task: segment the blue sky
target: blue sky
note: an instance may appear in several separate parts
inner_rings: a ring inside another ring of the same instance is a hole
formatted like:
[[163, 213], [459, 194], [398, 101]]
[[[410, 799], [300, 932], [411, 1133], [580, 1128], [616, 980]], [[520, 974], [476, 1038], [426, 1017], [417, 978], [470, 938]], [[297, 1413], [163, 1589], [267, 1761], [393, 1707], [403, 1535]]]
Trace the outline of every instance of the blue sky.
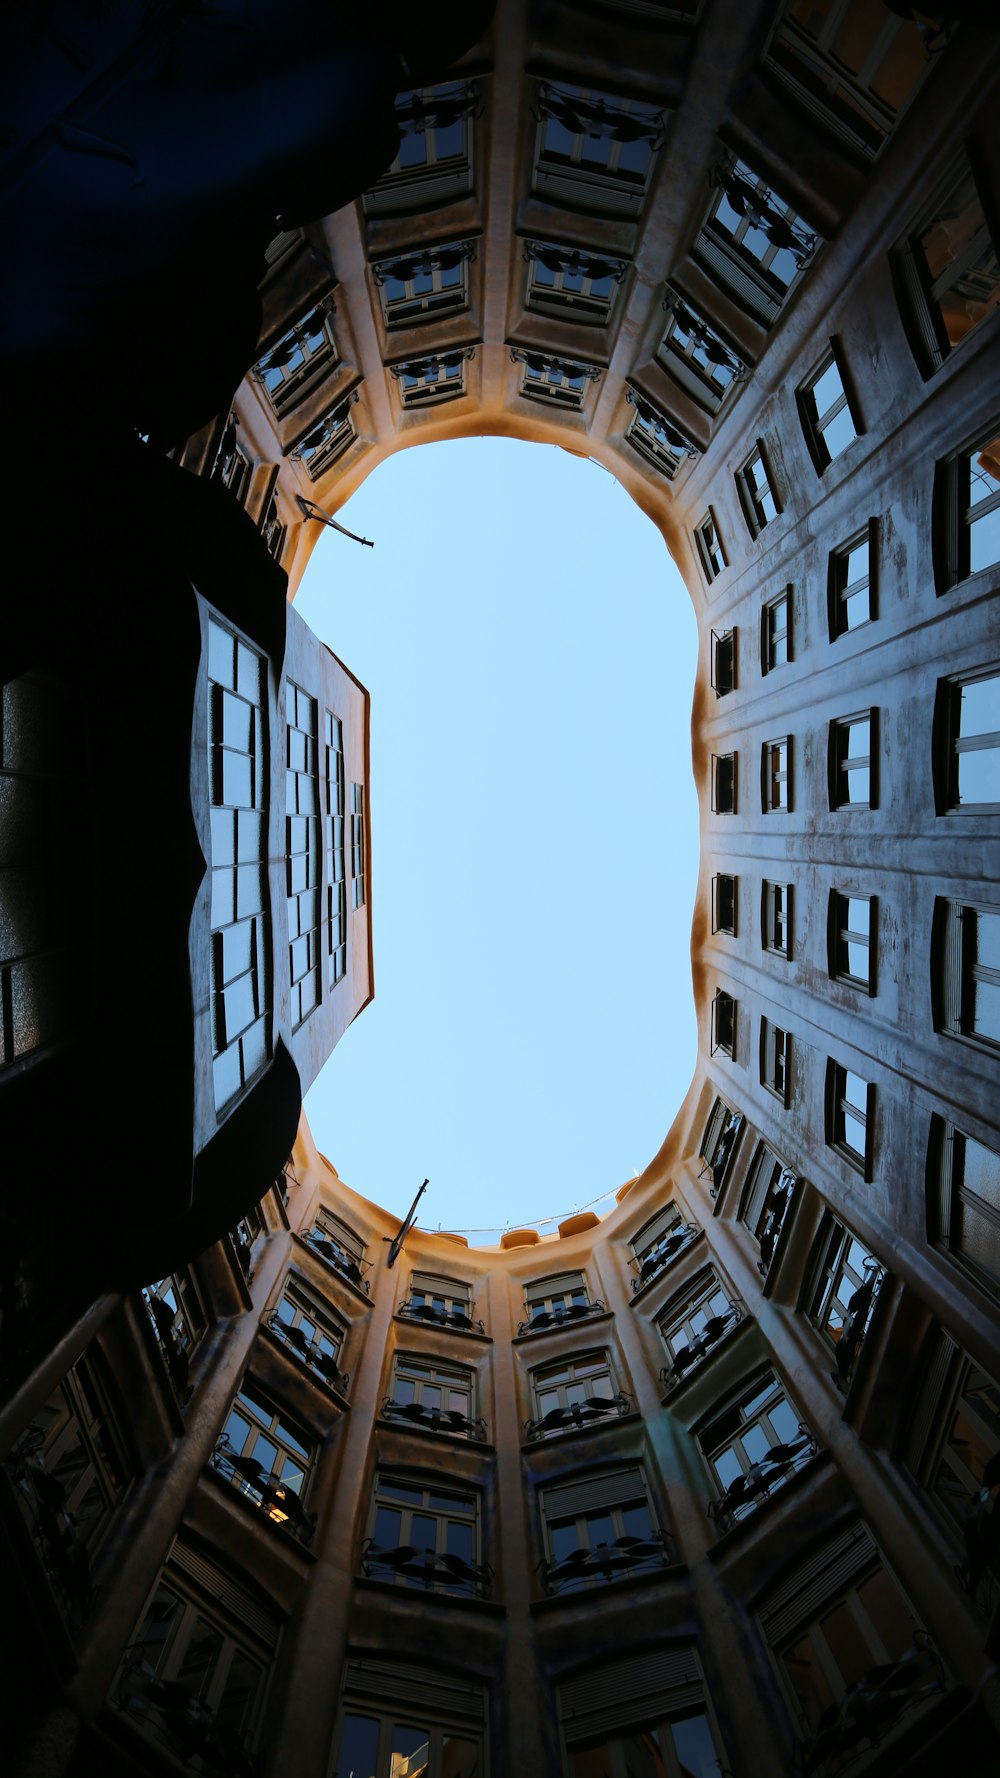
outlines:
[[330, 531], [319, 542], [296, 600], [297, 609], [372, 692], [371, 830], [375, 1000], [350, 1027], [306, 1099], [314, 1139], [354, 1189], [403, 1215], [424, 1175], [430, 1178], [418, 1222], [471, 1233], [475, 1245], [495, 1241], [501, 1229], [569, 1214], [615, 1189], [653, 1157], [693, 1076], [695, 1037], [689, 946], [698, 857], [698, 814], [691, 770], [690, 723], [697, 631], [688, 595], [659, 534], [605, 469], [550, 446], [480, 438], [409, 448], [379, 466], [336, 517], [376, 543], [369, 551]]

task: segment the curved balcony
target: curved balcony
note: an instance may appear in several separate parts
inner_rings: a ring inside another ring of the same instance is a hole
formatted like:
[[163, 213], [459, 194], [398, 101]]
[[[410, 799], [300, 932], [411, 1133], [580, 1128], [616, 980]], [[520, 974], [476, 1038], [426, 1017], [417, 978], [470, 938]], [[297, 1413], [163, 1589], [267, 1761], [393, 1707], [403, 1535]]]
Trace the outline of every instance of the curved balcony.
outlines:
[[887, 1269], [870, 1255], [863, 1263], [864, 1279], [849, 1300], [845, 1319], [835, 1351], [836, 1369], [831, 1375], [834, 1382], [846, 1393], [852, 1382], [857, 1362], [868, 1331]]
[[528, 1441], [535, 1441], [556, 1433], [606, 1421], [615, 1416], [622, 1417], [630, 1411], [632, 1404], [631, 1396], [619, 1391], [614, 1397], [593, 1395], [569, 1406], [553, 1408], [542, 1417], [524, 1422], [525, 1435]]
[[665, 1392], [674, 1388], [718, 1346], [741, 1321], [743, 1317], [742, 1305], [730, 1299], [729, 1309], [723, 1314], [716, 1315], [708, 1319], [700, 1335], [676, 1354], [672, 1365], [660, 1368], [660, 1381]]
[[640, 1262], [634, 1259], [633, 1264], [639, 1266], [638, 1275], [631, 1280], [632, 1292], [639, 1292], [679, 1256], [701, 1231], [695, 1224], [681, 1224], [669, 1235], [657, 1242], [656, 1246]]
[[717, 1140], [713, 1154], [710, 1159], [706, 1156], [706, 1165], [712, 1176], [710, 1195], [714, 1201], [723, 1187], [730, 1162], [740, 1133], [746, 1120], [740, 1111], [732, 1111]]
[[540, 1309], [532, 1314], [530, 1318], [518, 1323], [517, 1332], [519, 1336], [572, 1324], [607, 1312], [603, 1301], [599, 1300], [594, 1302], [564, 1304], [552, 1309]]
[[160, 1680], [150, 1662], [142, 1658], [142, 1646], [129, 1650], [118, 1687], [117, 1702], [119, 1709], [138, 1719], [138, 1725], [187, 1765], [197, 1760], [197, 1769], [220, 1778], [258, 1778], [259, 1769], [249, 1754], [236, 1730], [207, 1707], [202, 1700], [176, 1680]]
[[367, 1295], [370, 1295], [370, 1284], [362, 1273], [370, 1269], [370, 1262], [356, 1261], [332, 1240], [314, 1228], [307, 1233], [304, 1238], [308, 1245], [324, 1259], [334, 1270]]
[[818, 1448], [815, 1440], [804, 1424], [800, 1423], [798, 1439], [772, 1446], [767, 1455], [734, 1479], [721, 1498], [709, 1500], [707, 1508], [708, 1514], [720, 1535], [753, 1513], [761, 1503], [778, 1490], [816, 1454]]
[[440, 1307], [432, 1303], [417, 1303], [407, 1300], [400, 1305], [398, 1314], [408, 1319], [442, 1328], [485, 1333], [484, 1322], [472, 1318], [471, 1311], [475, 1305], [470, 1304], [470, 1313], [454, 1308]]
[[341, 1370], [332, 1355], [323, 1351], [317, 1339], [310, 1340], [300, 1327], [291, 1326], [282, 1320], [278, 1310], [274, 1309], [265, 1316], [265, 1323], [275, 1337], [288, 1347], [302, 1364], [313, 1371], [326, 1383], [342, 1394], [346, 1394], [350, 1379], [349, 1373]]
[[369, 1579], [402, 1579], [411, 1585], [467, 1597], [488, 1598], [492, 1589], [493, 1571], [489, 1564], [470, 1562], [454, 1554], [406, 1545], [390, 1549], [376, 1545], [372, 1538], [367, 1538], [362, 1547], [362, 1574]]
[[165, 1301], [151, 1290], [144, 1288], [141, 1293], [154, 1330], [158, 1346], [166, 1366], [178, 1403], [185, 1405], [193, 1392], [189, 1381], [189, 1362], [187, 1354], [175, 1331], [175, 1310]]
[[813, 1735], [805, 1742], [796, 1743], [797, 1769], [803, 1778], [812, 1778], [813, 1773], [840, 1770], [867, 1749], [878, 1746], [906, 1713], [945, 1688], [944, 1666], [930, 1637], [923, 1631], [915, 1631], [913, 1645], [896, 1661], [875, 1666], [852, 1684], [839, 1702], [830, 1705], [821, 1716]]
[[791, 1208], [799, 1182], [798, 1177], [790, 1167], [783, 1167], [761, 1223], [758, 1234], [760, 1254], [756, 1269], [766, 1278], [774, 1257], [781, 1232]]
[[268, 1520], [304, 1544], [310, 1544], [315, 1528], [317, 1515], [306, 1510], [298, 1494], [284, 1483], [279, 1476], [265, 1470], [260, 1462], [232, 1451], [227, 1434], [223, 1433], [217, 1442], [211, 1458], [212, 1467], [227, 1480], [243, 1498], [259, 1509]]
[[486, 1442], [486, 1421], [482, 1416], [474, 1420], [455, 1410], [444, 1410], [415, 1401], [399, 1403], [386, 1396], [379, 1411], [384, 1419], [403, 1421], [436, 1432], [447, 1432], [479, 1442]]
[[657, 1531], [648, 1537], [624, 1535], [610, 1543], [601, 1543], [592, 1548], [581, 1545], [559, 1561], [544, 1560], [538, 1567], [546, 1593], [552, 1594], [621, 1580], [669, 1566], [672, 1559], [672, 1544], [664, 1531]]

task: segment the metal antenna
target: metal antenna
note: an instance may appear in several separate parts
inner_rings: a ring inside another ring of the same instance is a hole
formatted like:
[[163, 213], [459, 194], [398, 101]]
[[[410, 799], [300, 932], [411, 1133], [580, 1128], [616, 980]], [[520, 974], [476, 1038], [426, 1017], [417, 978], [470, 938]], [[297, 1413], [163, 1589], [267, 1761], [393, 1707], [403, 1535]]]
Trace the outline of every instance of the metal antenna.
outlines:
[[334, 529], [354, 541], [368, 547], [374, 547], [373, 541], [364, 538], [350, 531], [308, 498], [298, 494], [296, 498], [305, 518], [313, 518]]
[[391, 1239], [383, 1236], [383, 1241], [390, 1241], [390, 1249], [387, 1261], [388, 1268], [392, 1268], [402, 1248], [406, 1236], [413, 1224], [418, 1203], [429, 1182], [426, 1177], [416, 1195], [408, 1213], [395, 1237]]

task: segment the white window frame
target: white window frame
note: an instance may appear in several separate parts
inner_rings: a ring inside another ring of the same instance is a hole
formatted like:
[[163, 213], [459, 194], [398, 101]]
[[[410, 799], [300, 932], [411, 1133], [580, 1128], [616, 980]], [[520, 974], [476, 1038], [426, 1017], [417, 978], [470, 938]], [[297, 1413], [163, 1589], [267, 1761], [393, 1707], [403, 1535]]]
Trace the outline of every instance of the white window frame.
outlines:
[[[874, 708], [831, 721], [829, 730], [830, 790], [831, 810], [850, 809], [877, 809], [879, 796], [879, 710]], [[852, 792], [861, 782], [857, 774], [868, 773], [868, 793], [865, 798]], [[855, 730], [860, 739], [867, 742], [867, 753], [855, 753]]]

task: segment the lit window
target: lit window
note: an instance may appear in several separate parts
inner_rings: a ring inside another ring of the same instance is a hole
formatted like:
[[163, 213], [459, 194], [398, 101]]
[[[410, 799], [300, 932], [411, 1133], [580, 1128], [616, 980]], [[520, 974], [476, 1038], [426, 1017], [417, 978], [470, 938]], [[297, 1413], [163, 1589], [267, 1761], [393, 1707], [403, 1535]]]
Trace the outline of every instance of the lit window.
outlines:
[[566, 316], [575, 320], [602, 323], [607, 320], [618, 289], [625, 277], [627, 266], [624, 260], [606, 257], [599, 254], [539, 241], [527, 241], [524, 252], [529, 265], [527, 288], [527, 306], [540, 312]]
[[316, 758], [317, 738], [317, 701], [294, 684], [286, 680], [287, 744], [286, 771], [286, 880], [289, 945], [290, 1019], [293, 1031], [304, 1021], [320, 999], [320, 922], [319, 793]]
[[348, 1380], [339, 1365], [346, 1329], [300, 1279], [289, 1279], [275, 1309], [267, 1316], [267, 1324], [276, 1337], [303, 1364], [328, 1384], [341, 1391], [345, 1390]]
[[388, 1663], [366, 1653], [360, 1661], [347, 1661], [344, 1702], [337, 1733], [337, 1755], [331, 1778], [484, 1778], [485, 1696], [480, 1688], [438, 1668], [419, 1668], [399, 1660]]
[[914, 19], [894, 17], [883, 5], [865, 0], [786, 0], [766, 53], [766, 63], [814, 113], [833, 126], [837, 133], [873, 159], [879, 152], [930, 65], [924, 33]]
[[560, 1683], [559, 1694], [569, 1778], [715, 1778], [727, 1767], [705, 1695], [704, 1683], [693, 1648], [673, 1643], [667, 1648], [645, 1648], [641, 1654], [623, 1658]]
[[345, 863], [345, 777], [342, 721], [330, 711], [325, 710], [325, 835], [326, 865], [328, 986], [332, 988], [346, 974], [347, 931]]
[[679, 385], [704, 409], [713, 414], [719, 411], [729, 396], [746, 377], [747, 368], [744, 362], [705, 318], [685, 299], [669, 286], [664, 304], [670, 317], [658, 353], [659, 360]]
[[397, 1353], [394, 1360], [390, 1392], [381, 1409], [382, 1417], [431, 1430], [481, 1440], [485, 1438], [485, 1422], [474, 1418], [475, 1376], [470, 1369], [444, 1364], [438, 1360], [406, 1353]]
[[404, 326], [458, 312], [469, 306], [468, 265], [476, 254], [473, 242], [463, 241], [374, 262], [373, 275], [379, 291], [384, 318], [389, 328]]
[[830, 1060], [828, 1064], [827, 1084], [828, 1104], [828, 1142], [868, 1179], [871, 1173], [875, 1095], [875, 1088], [852, 1071]]
[[791, 737], [780, 738], [762, 743], [761, 775], [762, 812], [788, 811], [791, 806]]
[[520, 394], [555, 406], [579, 410], [584, 406], [588, 382], [596, 382], [602, 373], [599, 367], [563, 357], [515, 347], [510, 352], [511, 361], [524, 366], [520, 384]]
[[316, 1454], [316, 1443], [281, 1409], [275, 1406], [249, 1377], [239, 1389], [213, 1454], [213, 1466], [248, 1501], [273, 1523], [307, 1543], [312, 1538], [316, 1514], [307, 1512], [304, 1503]]
[[819, 1330], [835, 1359], [834, 1380], [845, 1390], [852, 1380], [858, 1356], [870, 1326], [885, 1272], [883, 1266], [849, 1230], [827, 1212], [817, 1243], [806, 1296], [806, 1314]]
[[764, 455], [764, 447], [759, 441], [754, 451], [738, 471], [735, 478], [740, 501], [751, 536], [756, 538], [778, 514], [780, 510]]
[[350, 396], [339, 402], [330, 413], [309, 430], [288, 454], [290, 459], [302, 462], [310, 479], [315, 480], [343, 456], [356, 436], [350, 416], [350, 408], [356, 397]]
[[408, 1298], [400, 1307], [400, 1314], [412, 1319], [424, 1321], [440, 1327], [468, 1331], [477, 1328], [483, 1330], [483, 1322], [474, 1323], [472, 1316], [474, 1307], [471, 1285], [467, 1282], [415, 1272], [412, 1276]]
[[407, 408], [432, 405], [461, 396], [466, 392], [465, 363], [476, 355], [474, 348], [457, 348], [447, 352], [433, 354], [389, 366], [390, 373], [396, 381], [402, 404]]
[[762, 611], [761, 642], [762, 671], [764, 675], [792, 659], [792, 620], [791, 587], [786, 589], [764, 604]]
[[262, 656], [211, 617], [208, 622], [209, 766], [211, 801], [211, 982], [215, 1104], [220, 1110], [264, 1067], [270, 1052], [270, 970], [268, 920], [266, 791], [268, 778], [265, 706], [265, 677]]
[[1000, 1555], [994, 1530], [1000, 1487], [1000, 1383], [958, 1347], [949, 1336], [938, 1330], [927, 1351], [916, 1396], [905, 1422], [906, 1436], [900, 1456], [933, 1500], [952, 1535], [953, 1548], [965, 1558], [955, 1569], [962, 1583], [989, 1621], [1000, 1602]]
[[781, 1234], [789, 1220], [797, 1196], [798, 1176], [766, 1144], [759, 1144], [741, 1196], [737, 1217], [750, 1232], [760, 1248], [759, 1271], [766, 1276], [774, 1259]]
[[191, 1354], [206, 1330], [207, 1323], [205, 1311], [192, 1273], [184, 1267], [175, 1273], [144, 1287], [142, 1293], [166, 1365], [179, 1399], [185, 1403], [190, 1393], [188, 1379]]
[[941, 980], [938, 1027], [949, 1035], [965, 1037], [992, 1048], [1000, 1047], [1000, 909], [961, 904], [938, 898], [935, 911], [935, 944]]
[[736, 1052], [737, 1003], [729, 993], [722, 989], [717, 989], [712, 1003], [711, 1022], [711, 1054], [714, 1055], [720, 1048], [734, 1060]]
[[792, 910], [793, 885], [765, 880], [762, 885], [761, 931], [763, 948], [771, 953], [789, 958], [791, 954]]
[[952, 1255], [983, 1286], [995, 1296], [1000, 1296], [1000, 1153], [936, 1116], [933, 1120], [928, 1162], [927, 1189], [929, 1238]]
[[718, 698], [727, 695], [735, 689], [737, 683], [736, 670], [736, 628], [721, 633], [711, 632], [712, 684]]
[[369, 1293], [369, 1285], [363, 1274], [372, 1264], [364, 1258], [365, 1245], [357, 1235], [328, 1211], [321, 1209], [312, 1228], [305, 1237], [310, 1247], [341, 1275], [357, 1288]]
[[673, 1263], [690, 1244], [697, 1234], [697, 1229], [684, 1220], [676, 1204], [671, 1203], [644, 1225], [631, 1242], [633, 1257], [631, 1262], [635, 1275], [632, 1280], [632, 1291], [641, 1289]]
[[776, 319], [788, 295], [816, 251], [819, 238], [751, 167], [738, 159], [725, 162], [715, 175], [716, 192], [694, 247], [694, 257], [704, 270], [757, 321], [767, 327]]
[[700, 1150], [700, 1154], [712, 1176], [711, 1197], [716, 1198], [725, 1183], [744, 1121], [743, 1114], [729, 1107], [721, 1098], [717, 1098], [714, 1102], [706, 1127]]
[[718, 814], [735, 814], [737, 805], [737, 753], [712, 756], [712, 811]]
[[493, 1572], [479, 1560], [479, 1504], [477, 1494], [465, 1488], [381, 1470], [376, 1475], [372, 1531], [363, 1548], [362, 1566], [365, 1576], [401, 1586], [413, 1586], [467, 1598], [488, 1596]]
[[608, 1352], [598, 1351], [579, 1355], [536, 1368], [531, 1373], [532, 1400], [536, 1417], [527, 1423], [525, 1429], [527, 1440], [536, 1440], [576, 1428], [588, 1426], [627, 1412], [631, 1401], [619, 1391]]
[[279, 417], [288, 412], [338, 359], [332, 331], [333, 301], [326, 299], [306, 317], [289, 328], [253, 369], [252, 376], [264, 388], [272, 406]]
[[773, 1021], [762, 1017], [760, 1036], [760, 1082], [786, 1106], [790, 1103], [792, 1038], [790, 1034], [776, 1025]]
[[1000, 265], [996, 248], [971, 169], [965, 160], [953, 172], [950, 189], [900, 249], [896, 259], [907, 313], [913, 325], [916, 348], [926, 370], [931, 373], [1000, 303]]
[[396, 119], [401, 138], [397, 156], [376, 185], [363, 195], [364, 210], [370, 214], [383, 214], [418, 209], [426, 211], [472, 190], [473, 121], [479, 110], [476, 83], [452, 82], [400, 93], [396, 102]]
[[663, 111], [631, 99], [622, 99], [588, 88], [543, 82], [538, 92], [538, 132], [533, 181], [534, 190], [551, 201], [584, 207], [599, 213], [637, 215], [641, 207], [652, 160], [664, 137]]
[[817, 370], [796, 392], [803, 429], [817, 469], [820, 473], [852, 443], [859, 432], [844, 384], [836, 353], [832, 345]]
[[832, 891], [829, 904], [829, 970], [831, 978], [847, 982], [872, 994], [876, 991], [877, 898], [844, 894]]
[[546, 1558], [542, 1565], [544, 1586], [547, 1593], [569, 1593], [655, 1571], [669, 1563], [669, 1546], [662, 1532], [658, 1530], [650, 1507], [644, 1475], [637, 1465], [542, 1489], [540, 1497]]
[[1000, 437], [993, 434], [954, 454], [939, 465], [935, 496], [939, 590], [945, 590], [962, 580], [1000, 564]]
[[938, 798], [939, 812], [948, 809], [994, 811], [1000, 808], [1000, 674], [994, 671], [961, 681], [940, 681], [938, 696], [938, 727], [944, 720], [948, 730], [947, 765], [947, 784], [940, 787], [946, 792]]
[[830, 781], [831, 807], [835, 809], [848, 806], [876, 808], [878, 804], [877, 791], [877, 710], [871, 710], [866, 713], [834, 721], [830, 726]]
[[630, 388], [626, 392], [626, 400], [634, 412], [625, 433], [625, 439], [646, 462], [669, 480], [673, 480], [683, 462], [688, 458], [698, 454], [698, 447], [652, 403]]
[[729, 874], [716, 874], [712, 880], [712, 932], [724, 932], [732, 936], [737, 935], [737, 887], [738, 879]]
[[673, 1301], [668, 1312], [657, 1324], [671, 1362], [660, 1373], [665, 1389], [675, 1386], [720, 1343], [742, 1318], [742, 1308], [731, 1299], [713, 1271], [700, 1273], [684, 1299]]
[[831, 554], [829, 566], [829, 625], [831, 641], [877, 618], [875, 559], [875, 521], [871, 520], [867, 527]]
[[709, 1515], [723, 1532], [753, 1513], [763, 1501], [786, 1484], [793, 1474], [815, 1453], [815, 1443], [803, 1427], [779, 1380], [767, 1369], [740, 1388], [721, 1412], [714, 1410], [711, 1418], [696, 1428], [697, 1441], [717, 1494], [709, 1503]]
[[529, 1320], [518, 1325], [519, 1334], [546, 1330], [551, 1327], [561, 1326], [605, 1311], [603, 1302], [591, 1302], [584, 1273], [570, 1272], [534, 1280], [525, 1286], [525, 1304]]
[[356, 909], [365, 904], [366, 897], [366, 857], [364, 787], [356, 782], [351, 785], [351, 817], [352, 907]]
[[705, 577], [709, 584], [722, 573], [728, 563], [715, 520], [714, 514], [710, 511], [695, 529], [694, 535], [697, 552]]

